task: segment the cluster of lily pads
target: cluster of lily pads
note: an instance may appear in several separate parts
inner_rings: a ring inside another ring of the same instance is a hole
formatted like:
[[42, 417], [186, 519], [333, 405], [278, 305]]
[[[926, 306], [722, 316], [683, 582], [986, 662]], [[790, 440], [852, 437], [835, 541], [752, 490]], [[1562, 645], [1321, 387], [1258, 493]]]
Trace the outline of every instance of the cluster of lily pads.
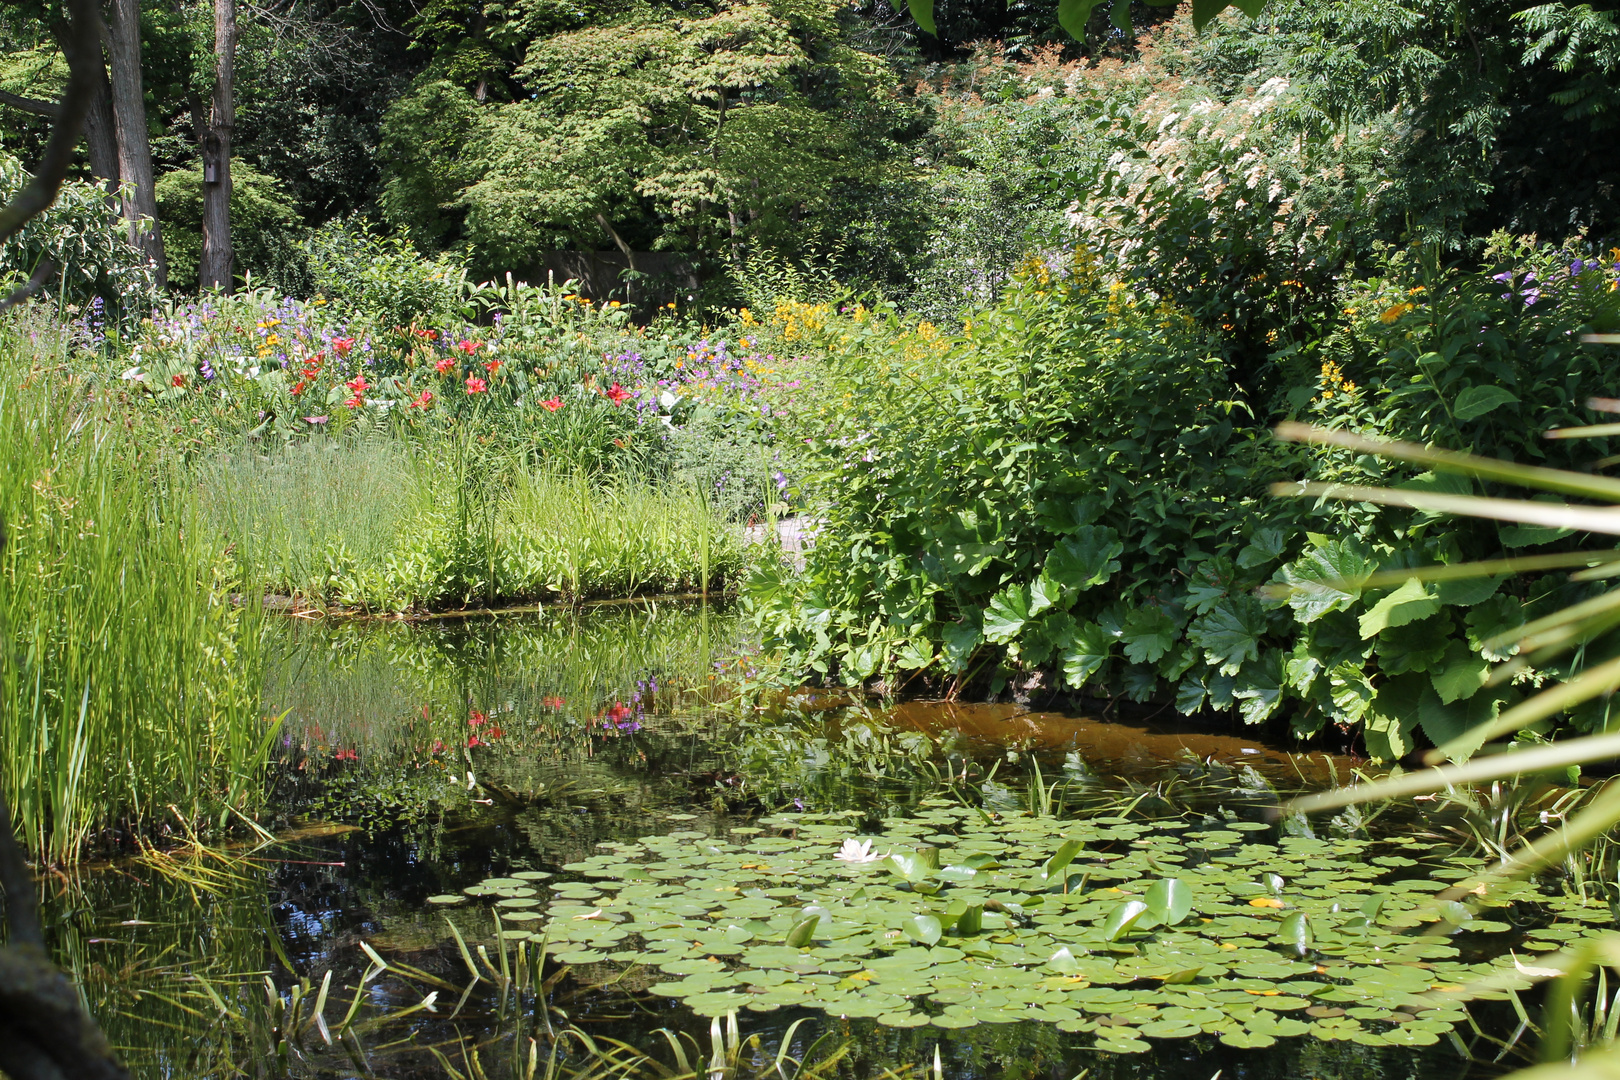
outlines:
[[1479, 873], [1477, 860], [1429, 860], [1426, 841], [1280, 835], [1278, 827], [1242, 819], [1148, 824], [1114, 817], [1069, 822], [1037, 817], [993, 818], [974, 808], [930, 803], [910, 818], [885, 822], [882, 835], [849, 839], [853, 813], [779, 815], [717, 836], [690, 828], [633, 842], [602, 844], [603, 853], [561, 868], [575, 879], [555, 882], [544, 871], [521, 871], [465, 890], [492, 902], [505, 937], [538, 939], [559, 963], [647, 965], [667, 975], [651, 992], [680, 999], [700, 1015], [806, 1006], [895, 1026], [958, 1027], [1035, 1020], [1094, 1035], [1097, 1049], [1124, 1052], [1147, 1050], [1149, 1039], [1213, 1034], [1232, 1047], [1258, 1047], [1298, 1034], [1378, 1045], [1432, 1045], [1466, 1018], [1465, 1001], [1500, 997], [1530, 984], [1508, 949], [1554, 949], [1613, 920], [1607, 903], [1544, 894], [1531, 882], [1500, 882], [1438, 907], [1433, 897], [1447, 884]]

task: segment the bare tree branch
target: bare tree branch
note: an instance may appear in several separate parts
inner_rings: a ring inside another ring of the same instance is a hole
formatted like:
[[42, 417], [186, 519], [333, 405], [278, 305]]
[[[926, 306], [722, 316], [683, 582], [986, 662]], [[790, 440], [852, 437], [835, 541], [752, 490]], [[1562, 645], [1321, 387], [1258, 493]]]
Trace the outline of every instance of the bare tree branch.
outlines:
[[55, 263], [48, 259], [42, 259], [27, 283], [15, 289], [0, 301], [0, 314], [22, 303], [41, 289], [55, 274], [58, 268]]
[[[68, 55], [70, 75], [68, 85], [60, 102], [53, 130], [35, 175], [9, 204], [0, 209], [0, 244], [19, 232], [25, 223], [51, 205], [65, 180], [79, 137], [81, 126], [97, 86], [96, 71], [90, 57], [99, 54], [99, 46], [76, 49]], [[83, 35], [90, 41], [99, 41], [100, 11], [94, 0], [68, 0], [75, 34]]]
[[30, 113], [55, 118], [59, 116], [60, 110], [56, 103], [29, 98], [6, 91], [0, 89], [0, 103]]

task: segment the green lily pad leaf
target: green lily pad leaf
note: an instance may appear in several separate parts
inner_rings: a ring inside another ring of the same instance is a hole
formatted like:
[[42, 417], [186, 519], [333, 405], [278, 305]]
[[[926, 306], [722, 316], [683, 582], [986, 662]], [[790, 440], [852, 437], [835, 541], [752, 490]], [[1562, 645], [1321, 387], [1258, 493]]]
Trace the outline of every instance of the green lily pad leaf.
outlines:
[[434, 905], [453, 906], [461, 904], [465, 902], [466, 897], [452, 894], [443, 894], [428, 897], [427, 902]]
[[1102, 931], [1103, 939], [1108, 942], [1117, 942], [1128, 933], [1148, 910], [1148, 905], [1138, 900], [1129, 900], [1120, 904], [1112, 910], [1102, 923]]
[[1191, 890], [1178, 878], [1164, 878], [1150, 887], [1144, 898], [1149, 914], [1160, 923], [1167, 926], [1173, 926], [1182, 922], [1191, 914], [1193, 907]]
[[907, 936], [926, 945], [932, 946], [940, 940], [943, 930], [940, 920], [932, 915], [914, 915], [901, 922], [901, 928]]
[[1044, 884], [1051, 883], [1054, 878], [1062, 880], [1062, 873], [1083, 848], [1083, 844], [1077, 840], [1071, 839], [1064, 842], [1051, 857], [1043, 863], [1038, 878], [1039, 883]]
[[810, 944], [821, 916], [813, 913], [793, 926], [786, 936], [786, 946], [793, 948], [803, 948]]
[[972, 904], [966, 906], [964, 911], [955, 919], [955, 929], [961, 936], [974, 936], [982, 932], [983, 928], [984, 904]]
[[1279, 928], [1277, 938], [1294, 947], [1302, 955], [1309, 949], [1315, 939], [1308, 915], [1303, 911], [1296, 911], [1284, 918]]

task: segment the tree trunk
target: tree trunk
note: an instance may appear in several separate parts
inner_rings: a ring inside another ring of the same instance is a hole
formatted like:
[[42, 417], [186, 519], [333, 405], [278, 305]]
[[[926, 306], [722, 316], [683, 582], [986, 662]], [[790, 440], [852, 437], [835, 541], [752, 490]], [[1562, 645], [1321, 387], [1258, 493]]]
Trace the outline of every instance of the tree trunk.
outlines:
[[199, 274], [200, 288], [228, 290], [232, 287], [234, 254], [230, 230], [230, 208], [232, 189], [230, 169], [234, 114], [233, 79], [237, 33], [235, 0], [215, 0], [215, 61], [216, 75], [208, 130], [204, 136], [202, 150], [204, 177], [203, 239]]
[[129, 224], [131, 242], [146, 252], [155, 265], [155, 277], [160, 287], [166, 283], [167, 267], [157, 216], [153, 169], [142, 84], [139, 0], [112, 0], [112, 18], [109, 28], [109, 47], [112, 97], [120, 173], [125, 185], [122, 193], [124, 212]]

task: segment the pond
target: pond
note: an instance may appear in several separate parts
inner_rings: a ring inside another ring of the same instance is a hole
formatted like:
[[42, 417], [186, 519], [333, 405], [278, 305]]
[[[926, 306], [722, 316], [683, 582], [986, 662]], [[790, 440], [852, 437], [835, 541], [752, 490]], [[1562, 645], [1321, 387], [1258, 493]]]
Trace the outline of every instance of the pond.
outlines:
[[719, 673], [750, 661], [737, 619], [705, 608], [649, 603], [422, 623], [286, 620], [266, 698], [284, 717], [264, 842], [153, 852], [53, 882], [47, 913], [61, 955], [138, 1076], [503, 1077], [717, 1076], [962, 1077], [1488, 1077], [1524, 1063], [1534, 1044], [1518, 1011], [1537, 1006], [1509, 951], [1534, 955], [1614, 919], [1607, 894], [1522, 885], [1453, 905], [1448, 934], [1424, 933], [1437, 891], [1481, 866], [1437, 812], [1304, 818], [1277, 814], [1288, 794], [1345, 778], [1356, 763], [1246, 740], [993, 706], [904, 705], [885, 714], [835, 695], [797, 692], [756, 713], [721, 700]]

